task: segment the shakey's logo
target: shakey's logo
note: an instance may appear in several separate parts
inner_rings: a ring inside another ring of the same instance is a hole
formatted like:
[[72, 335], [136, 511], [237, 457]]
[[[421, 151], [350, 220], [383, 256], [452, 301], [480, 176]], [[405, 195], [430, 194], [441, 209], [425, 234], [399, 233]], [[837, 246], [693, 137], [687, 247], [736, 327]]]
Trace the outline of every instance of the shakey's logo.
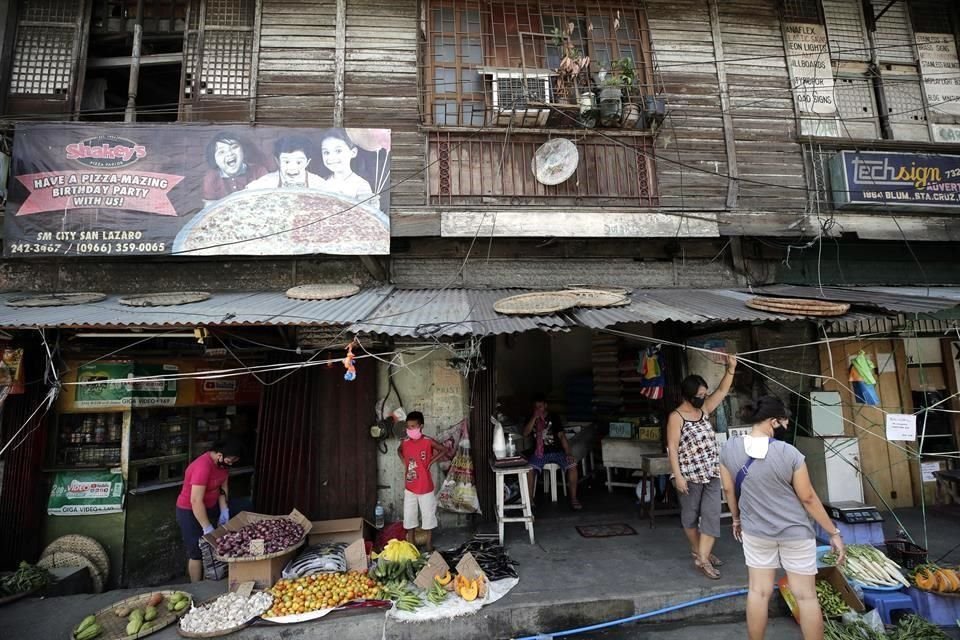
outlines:
[[66, 158], [77, 162], [85, 166], [102, 169], [115, 169], [131, 165], [147, 155], [146, 147], [124, 138], [108, 135], [98, 135], [76, 143], [68, 144], [65, 148]]

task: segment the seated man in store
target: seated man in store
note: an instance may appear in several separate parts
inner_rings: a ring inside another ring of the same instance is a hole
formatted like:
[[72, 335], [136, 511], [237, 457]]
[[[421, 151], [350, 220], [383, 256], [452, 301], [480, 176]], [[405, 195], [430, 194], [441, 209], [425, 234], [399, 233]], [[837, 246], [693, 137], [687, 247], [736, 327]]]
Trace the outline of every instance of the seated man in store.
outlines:
[[583, 508], [577, 498], [578, 478], [578, 468], [559, 416], [549, 411], [545, 395], [539, 394], [534, 399], [533, 414], [525, 425], [523, 433], [524, 438], [533, 435], [534, 449], [526, 454], [528, 462], [536, 471], [529, 475], [531, 501], [533, 497], [537, 479], [546, 464], [556, 464], [567, 473], [568, 494], [570, 498], [571, 507], [576, 510]]

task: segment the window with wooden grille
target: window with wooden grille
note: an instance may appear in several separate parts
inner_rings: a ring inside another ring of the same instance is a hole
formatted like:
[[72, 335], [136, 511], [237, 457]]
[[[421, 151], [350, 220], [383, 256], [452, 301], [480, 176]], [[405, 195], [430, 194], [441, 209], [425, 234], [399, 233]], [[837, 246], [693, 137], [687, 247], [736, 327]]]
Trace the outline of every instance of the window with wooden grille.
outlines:
[[[925, 43], [931, 40], [930, 34], [943, 34], [951, 48], [956, 46], [952, 24], [952, 14], [940, 0], [863, 0], [815, 0], [827, 32], [830, 55], [835, 77], [834, 96], [837, 109], [835, 135], [865, 139], [884, 137], [895, 139], [925, 141], [930, 139], [929, 121], [933, 113], [942, 121], [960, 121], [960, 103], [954, 116], [930, 101], [927, 90], [960, 80], [960, 67], [953, 67], [958, 78], [930, 79], [927, 74], [950, 76], [938, 68], [945, 54], [938, 52], [938, 59], [924, 67], [918, 44], [918, 32]], [[784, 19], [789, 22], [809, 20], [814, 13], [809, 0], [781, 0]], [[934, 96], [941, 97], [943, 93], [935, 91]]]
[[252, 55], [254, 44], [255, 0], [204, 0], [201, 7], [203, 14], [201, 38], [200, 15], [202, 11], [197, 11], [188, 32], [184, 73], [184, 99], [201, 99], [205, 96], [236, 98], [250, 96], [252, 69]]
[[[600, 74], [612, 73], [619, 60], [630, 59], [634, 71], [636, 91], [641, 94], [649, 88], [651, 76], [648, 33], [636, 5], [576, 2], [556, 3], [545, 1], [498, 2], [429, 0], [425, 3], [422, 23], [424, 39], [421, 55], [424, 92], [422, 98], [424, 123], [440, 126], [479, 126], [496, 123], [495, 109], [527, 108], [531, 102], [557, 104], [571, 102], [569, 95], [558, 95], [555, 76], [565, 52], [562, 40], [566, 35], [579, 56], [590, 58], [588, 85], [600, 83]], [[544, 124], [542, 119], [535, 120], [525, 124]]]
[[72, 0], [32, 0], [21, 5], [18, 20], [9, 91], [10, 96], [36, 97], [63, 102], [63, 110], [69, 110], [76, 81], [82, 18], [82, 3]]

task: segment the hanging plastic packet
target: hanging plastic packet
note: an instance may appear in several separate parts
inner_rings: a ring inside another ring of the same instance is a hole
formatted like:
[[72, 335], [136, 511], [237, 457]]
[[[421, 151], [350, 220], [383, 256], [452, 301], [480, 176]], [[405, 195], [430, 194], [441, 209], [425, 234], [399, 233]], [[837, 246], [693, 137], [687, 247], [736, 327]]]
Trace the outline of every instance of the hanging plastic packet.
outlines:
[[356, 369], [354, 364], [355, 358], [353, 351], [354, 342], [352, 342], [348, 345], [346, 357], [342, 361], [346, 371], [344, 375], [344, 380], [349, 381], [354, 381], [356, 378]]

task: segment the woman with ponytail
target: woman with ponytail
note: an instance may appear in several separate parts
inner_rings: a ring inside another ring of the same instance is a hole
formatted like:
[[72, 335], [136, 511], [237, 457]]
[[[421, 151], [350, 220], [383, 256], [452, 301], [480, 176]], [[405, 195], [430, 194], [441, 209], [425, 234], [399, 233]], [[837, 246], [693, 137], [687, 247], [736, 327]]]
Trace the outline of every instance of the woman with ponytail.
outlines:
[[715, 540], [720, 534], [721, 502], [719, 467], [719, 449], [715, 432], [709, 418], [730, 391], [737, 363], [736, 355], [726, 355], [726, 372], [716, 390], [709, 395], [706, 381], [698, 375], [687, 376], [681, 383], [681, 404], [669, 415], [667, 423], [667, 445], [673, 480], [681, 506], [681, 523], [690, 544], [695, 565], [708, 579], [719, 579], [720, 575], [715, 567], [722, 564], [712, 553]]
[[781, 567], [786, 571], [790, 588], [798, 604], [798, 616], [804, 640], [819, 640], [823, 638], [823, 624], [815, 586], [817, 570], [815, 537], [811, 518], [831, 534], [830, 543], [842, 564], [844, 556], [844, 546], [840, 533], [827, 514], [811, 483], [803, 454], [791, 445], [774, 437], [786, 431], [789, 421], [789, 412], [778, 398], [765, 396], [758, 399], [754, 406], [744, 409], [752, 428], [751, 434], [729, 440], [721, 453], [721, 476], [733, 522], [733, 534], [742, 543], [749, 574], [749, 590], [747, 604], [748, 640], [763, 640], [766, 628], [769, 600], [773, 592], [776, 570]]

